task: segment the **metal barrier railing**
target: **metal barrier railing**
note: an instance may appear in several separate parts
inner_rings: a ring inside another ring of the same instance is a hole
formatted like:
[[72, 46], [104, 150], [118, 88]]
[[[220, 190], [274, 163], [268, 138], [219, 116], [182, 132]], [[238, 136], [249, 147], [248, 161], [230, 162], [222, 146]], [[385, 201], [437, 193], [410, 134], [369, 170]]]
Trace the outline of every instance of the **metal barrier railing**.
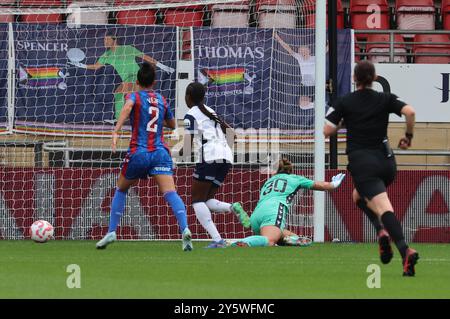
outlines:
[[418, 45], [449, 45], [449, 42], [421, 42], [407, 41], [401, 42], [395, 41], [395, 34], [405, 35], [428, 34], [445, 34], [450, 36], [450, 30], [354, 30], [355, 36], [359, 34], [389, 34], [389, 42], [372, 42], [355, 40], [355, 45], [361, 45], [365, 46], [369, 44], [389, 44], [389, 52], [355, 52], [355, 56], [385, 56], [389, 55], [389, 61], [390, 63], [394, 62], [394, 57], [399, 56], [413, 57], [416, 56], [448, 56], [448, 53], [439, 53], [433, 52], [425, 53], [403, 52], [395, 52], [395, 45], [402, 44], [400, 45], [405, 45], [405, 49], [409, 46]]

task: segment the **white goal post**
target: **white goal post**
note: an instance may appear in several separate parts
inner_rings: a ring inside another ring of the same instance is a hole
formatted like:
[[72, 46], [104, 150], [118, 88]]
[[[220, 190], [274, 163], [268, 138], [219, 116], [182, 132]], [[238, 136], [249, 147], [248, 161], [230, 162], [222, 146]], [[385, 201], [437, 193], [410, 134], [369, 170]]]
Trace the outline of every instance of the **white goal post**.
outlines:
[[[6, 94], [0, 98], [0, 172], [0, 238], [27, 238], [27, 228], [39, 217], [54, 223], [56, 239], [98, 239], [104, 232], [109, 220], [109, 205], [121, 162], [128, 146], [129, 126], [124, 130], [117, 155], [110, 152], [110, 134], [125, 94], [135, 88], [135, 72], [142, 61], [156, 61], [157, 81], [155, 89], [166, 97], [179, 123], [180, 129], [166, 134], [170, 148], [179, 148], [183, 134], [182, 120], [186, 111], [184, 91], [188, 83], [198, 80], [207, 86], [207, 102], [219, 115], [236, 128], [235, 165], [218, 194], [218, 199], [230, 202], [240, 201], [249, 213], [255, 208], [260, 188], [281, 157], [288, 157], [295, 164], [295, 172], [315, 180], [325, 180], [325, 141], [322, 134], [326, 103], [326, 0], [308, 1], [289, 0], [267, 1], [204, 0], [200, 1], [135, 0], [75, 1], [56, 0], [42, 1], [22, 0], [9, 5], [7, 0], [0, 2], [0, 61], [0, 91]], [[176, 220], [157, 191], [156, 185], [149, 180], [143, 181], [129, 193], [126, 210], [118, 232], [120, 239], [161, 240], [178, 239]], [[320, 242], [325, 240], [325, 198], [323, 192], [298, 192], [286, 228]], [[207, 235], [195, 218], [190, 202], [190, 189], [194, 162], [178, 162], [175, 173], [178, 190], [188, 209], [189, 223], [196, 239], [206, 239]], [[212, 217], [225, 238], [241, 238], [250, 234], [232, 214], [216, 213]], [[305, 20], [308, 15], [315, 15], [316, 29], [306, 28]], [[111, 57], [118, 46], [122, 56]]]

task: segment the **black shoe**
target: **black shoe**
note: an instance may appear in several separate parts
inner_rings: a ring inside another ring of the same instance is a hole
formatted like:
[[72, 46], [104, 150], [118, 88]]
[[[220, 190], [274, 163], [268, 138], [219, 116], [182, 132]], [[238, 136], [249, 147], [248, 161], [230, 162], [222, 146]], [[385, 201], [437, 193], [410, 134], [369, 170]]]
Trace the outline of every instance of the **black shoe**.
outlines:
[[389, 234], [383, 229], [378, 234], [378, 239], [379, 249], [380, 259], [383, 264], [388, 264], [391, 260], [393, 258], [393, 254], [392, 247], [391, 247]]
[[419, 258], [418, 254], [414, 249], [408, 248], [405, 259], [404, 258], [403, 265], [403, 276], [408, 276], [413, 277], [415, 274], [415, 265], [416, 265]]

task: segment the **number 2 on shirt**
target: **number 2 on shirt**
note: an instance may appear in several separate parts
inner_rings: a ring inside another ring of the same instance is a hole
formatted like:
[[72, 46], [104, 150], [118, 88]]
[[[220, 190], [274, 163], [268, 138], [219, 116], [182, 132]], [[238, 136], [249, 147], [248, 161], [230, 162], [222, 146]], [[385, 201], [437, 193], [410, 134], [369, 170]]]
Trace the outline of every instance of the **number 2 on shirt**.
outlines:
[[152, 132], [157, 132], [158, 127], [157, 122], [159, 118], [159, 108], [152, 106], [150, 107], [149, 108], [149, 113], [151, 118], [147, 125], [147, 131]]

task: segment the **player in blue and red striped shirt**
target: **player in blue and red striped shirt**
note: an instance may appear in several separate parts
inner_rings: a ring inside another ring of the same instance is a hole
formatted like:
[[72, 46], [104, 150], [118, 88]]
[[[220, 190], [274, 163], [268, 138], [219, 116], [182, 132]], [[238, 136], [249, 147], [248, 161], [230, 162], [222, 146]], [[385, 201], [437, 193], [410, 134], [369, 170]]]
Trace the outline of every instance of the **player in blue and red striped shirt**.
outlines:
[[155, 69], [149, 64], [144, 62], [137, 75], [137, 83], [142, 90], [127, 95], [126, 100], [113, 133], [112, 149], [115, 153], [120, 131], [125, 121], [130, 118], [132, 133], [128, 152], [123, 163], [111, 207], [110, 223], [108, 232], [103, 239], [96, 244], [97, 249], [104, 249], [109, 244], [116, 240], [116, 229], [125, 208], [125, 202], [128, 189], [140, 179], [144, 179], [150, 176], [154, 178], [160, 190], [171, 207], [179, 225], [183, 240], [183, 250], [188, 251], [193, 249], [191, 238], [191, 233], [187, 226], [186, 207], [176, 191], [172, 168], [173, 162], [168, 148], [164, 141], [163, 132], [163, 125], [173, 129], [177, 126], [174, 117], [163, 96], [151, 89], [155, 79]]

